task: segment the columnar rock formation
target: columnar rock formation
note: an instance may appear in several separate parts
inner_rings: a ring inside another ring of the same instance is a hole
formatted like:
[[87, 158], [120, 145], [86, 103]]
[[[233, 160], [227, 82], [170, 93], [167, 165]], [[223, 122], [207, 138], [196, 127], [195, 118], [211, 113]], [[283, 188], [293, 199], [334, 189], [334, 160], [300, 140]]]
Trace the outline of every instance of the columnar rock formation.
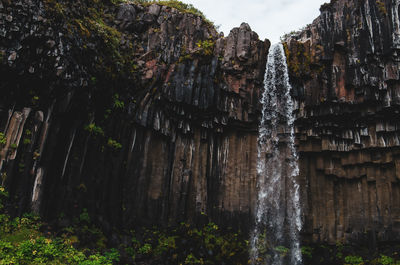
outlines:
[[182, 221], [198, 222], [205, 215], [218, 222], [247, 227], [251, 217], [256, 179], [257, 137], [260, 91], [262, 87], [269, 42], [262, 42], [246, 23], [231, 31], [228, 37], [219, 36], [214, 27], [197, 15], [180, 12], [173, 8], [155, 4], [148, 6], [133, 4], [100, 4], [94, 8], [82, 0], [76, 5], [67, 2], [19, 0], [1, 4], [1, 65], [0, 131], [4, 132], [6, 141], [1, 147], [0, 157], [2, 180], [23, 211], [30, 207], [52, 220], [62, 212], [72, 216], [86, 207], [104, 227], [128, 227], [155, 224], [172, 224]]
[[[106, 230], [154, 224], [168, 225], [181, 221], [201, 222], [205, 215], [218, 222], [247, 229], [253, 217], [256, 193], [257, 137], [260, 109], [259, 103], [269, 45], [268, 41], [261, 41], [246, 23], [233, 29], [227, 37], [220, 36], [211, 24], [198, 15], [161, 5], [115, 4], [115, 0], [93, 1], [16, 0], [0, 2], [0, 133], [0, 164], [1, 184], [6, 184], [21, 213], [30, 208], [53, 220], [61, 213], [71, 216], [86, 208]], [[301, 32], [287, 39], [286, 50], [297, 109], [296, 133], [300, 159], [300, 173], [305, 222], [303, 235], [305, 240], [329, 242], [369, 239], [383, 241], [400, 240], [400, 142], [399, 138], [400, 84], [399, 80], [400, 44], [399, 0], [335, 0], [321, 7], [321, 16]]]
[[327, 242], [360, 240], [377, 241], [400, 240], [400, 107], [400, 84], [399, 80], [400, 56], [399, 0], [377, 1], [373, 0], [353, 1], [338, 0], [321, 6], [321, 15], [301, 32], [286, 39], [292, 82], [295, 88], [294, 94], [298, 104], [296, 125], [299, 145], [301, 174], [306, 222], [305, 236], [310, 240]]

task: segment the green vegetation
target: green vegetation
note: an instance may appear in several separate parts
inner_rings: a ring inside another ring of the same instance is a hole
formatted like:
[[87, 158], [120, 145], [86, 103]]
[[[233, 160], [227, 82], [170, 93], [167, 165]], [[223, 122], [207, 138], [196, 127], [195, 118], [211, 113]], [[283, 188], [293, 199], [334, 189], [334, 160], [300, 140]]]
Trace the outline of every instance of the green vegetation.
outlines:
[[287, 43], [283, 43], [285, 53], [287, 60], [289, 70], [291, 77], [294, 77], [298, 79], [302, 79], [310, 76], [311, 72], [311, 65], [312, 61], [311, 56], [309, 49], [307, 49], [306, 44], [299, 42], [291, 42], [291, 47], [290, 51]]
[[132, 240], [130, 245], [126, 247], [126, 251], [132, 258], [135, 262], [157, 261], [169, 264], [222, 264], [223, 261], [226, 264], [247, 264], [248, 259], [247, 254], [248, 242], [242, 239], [241, 235], [232, 231], [223, 231], [214, 223], [211, 222], [200, 228], [194, 227], [186, 223], [182, 223], [177, 227], [161, 231], [156, 228], [149, 229], [145, 229], [140, 233], [131, 232]]
[[115, 94], [113, 97], [113, 107], [117, 109], [123, 109], [125, 106], [124, 102], [121, 100], [120, 99], [119, 94]]
[[273, 249], [282, 257], [285, 257], [289, 251], [289, 249], [283, 246], [278, 246]]
[[207, 19], [203, 13], [191, 4], [184, 3], [180, 1], [174, 0], [135, 0], [135, 2], [139, 3], [146, 6], [149, 5], [153, 4], [157, 4], [166, 6], [177, 9], [178, 10], [183, 13], [187, 13], [199, 16], [206, 22], [211, 25], [213, 25], [213, 23]]
[[308, 246], [302, 246], [301, 248], [301, 252], [304, 258], [305, 257], [306, 257], [310, 259], [312, 258], [313, 248]]
[[68, 237], [55, 237], [50, 233], [45, 234], [40, 230], [43, 224], [37, 216], [30, 214], [26, 214], [22, 217], [11, 218], [6, 212], [4, 208], [4, 201], [7, 199], [8, 195], [4, 188], [0, 186], [0, 264], [60, 264], [99, 265], [105, 264], [112, 265], [114, 261], [119, 261], [119, 254], [114, 248], [102, 255], [98, 252], [86, 250], [80, 251], [73, 246], [74, 240]]
[[109, 138], [107, 144], [110, 147], [116, 150], [118, 150], [122, 148], [122, 144], [121, 144], [115, 140], [111, 138]]
[[0, 148], [4, 147], [7, 141], [7, 139], [4, 133], [0, 132]]
[[380, 13], [384, 16], [388, 15], [387, 14], [387, 10], [385, 6], [385, 3], [381, 1], [377, 0], [376, 3], [377, 6]]
[[393, 258], [383, 255], [381, 255], [381, 257], [379, 259], [379, 263], [381, 263], [383, 265], [391, 265], [396, 263], [394, 261]]
[[[42, 222], [39, 217], [32, 214], [26, 214], [21, 217], [12, 218], [7, 213], [4, 206], [9, 196], [6, 190], [0, 185], [0, 264], [74, 264], [78, 265], [127, 264], [201, 264], [218, 265], [222, 264], [239, 265], [248, 264], [248, 241], [239, 233], [231, 229], [223, 230], [216, 224], [212, 222], [197, 227], [183, 222], [176, 226], [163, 229], [157, 227], [147, 228], [143, 227], [137, 230], [125, 231], [121, 237], [125, 238], [124, 243], [119, 244], [117, 249], [107, 249], [107, 239], [101, 230], [94, 225], [90, 211], [84, 208], [73, 217], [68, 217], [63, 213], [59, 214], [59, 220], [68, 220], [69, 226], [59, 227], [57, 231], [53, 231], [49, 225]], [[314, 245], [313, 247], [303, 246], [302, 251], [304, 264], [311, 264], [312, 259], [319, 264], [336, 264], [361, 265], [365, 264], [388, 265], [400, 264], [400, 262], [391, 257], [384, 255], [376, 256], [374, 260], [369, 260], [351, 253], [346, 246], [339, 242], [334, 246]], [[273, 248], [283, 257], [287, 256], [290, 250], [283, 246]], [[328, 261], [319, 255], [324, 252], [332, 253]], [[267, 235], [263, 234], [260, 241], [267, 248]], [[341, 258], [334, 256], [335, 250], [346, 255], [341, 254]], [[264, 252], [265, 257], [270, 253]], [[397, 255], [397, 251], [392, 254]]]
[[360, 265], [364, 264], [363, 258], [359, 256], [346, 256], [345, 259], [345, 264], [348, 265], [346, 264], [356, 265]]
[[206, 40], [202, 41], [201, 40], [197, 42], [196, 45], [199, 48], [201, 48], [201, 53], [202, 55], [209, 56], [213, 54], [215, 44], [214, 41], [210, 40]]
[[380, 245], [379, 250], [385, 253], [385, 255], [378, 252], [372, 252], [366, 247], [358, 246], [360, 247], [355, 248], [351, 245], [345, 245], [338, 241], [335, 245], [323, 245], [303, 246], [301, 248], [304, 264], [333, 264], [356, 265], [362, 265], [366, 264], [377, 265], [400, 265], [399, 254], [396, 250], [399, 249], [399, 246], [384, 246]]
[[88, 125], [84, 127], [86, 128], [83, 128], [91, 134], [91, 135], [98, 136], [104, 136], [104, 132], [102, 128], [98, 126], [97, 127], [95, 123], [91, 123]]

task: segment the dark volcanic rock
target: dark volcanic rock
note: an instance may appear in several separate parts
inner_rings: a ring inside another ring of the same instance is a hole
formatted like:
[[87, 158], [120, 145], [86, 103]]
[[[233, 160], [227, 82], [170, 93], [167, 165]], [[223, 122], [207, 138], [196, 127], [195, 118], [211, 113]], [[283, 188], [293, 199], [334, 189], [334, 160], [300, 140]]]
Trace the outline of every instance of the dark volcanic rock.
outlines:
[[308, 240], [330, 242], [342, 241], [346, 242], [357, 241], [375, 242], [380, 241], [400, 241], [400, 130], [400, 123], [399, 38], [399, 1], [392, 0], [380, 1], [365, 0], [361, 1], [347, 1], [337, 0], [322, 6], [320, 16], [300, 33], [286, 40], [291, 80], [298, 106], [296, 128], [300, 153], [301, 178], [303, 187], [304, 207], [306, 220], [304, 233]]
[[12, 197], [18, 202], [20, 212], [30, 208], [53, 220], [62, 212], [68, 215], [75, 215], [85, 207], [103, 227], [127, 228], [141, 225], [172, 224], [181, 221], [201, 222], [204, 213], [217, 222], [226, 221], [225, 225], [248, 227], [255, 196], [259, 97], [262, 86], [269, 41], [262, 42], [246, 23], [235, 29], [225, 38], [220, 36], [213, 27], [198, 16], [161, 5], [142, 6], [131, 4], [116, 5], [83, 1], [20, 0], [0, 5], [0, 36], [1, 66], [0, 131], [4, 131], [7, 142], [0, 151], [0, 171]]

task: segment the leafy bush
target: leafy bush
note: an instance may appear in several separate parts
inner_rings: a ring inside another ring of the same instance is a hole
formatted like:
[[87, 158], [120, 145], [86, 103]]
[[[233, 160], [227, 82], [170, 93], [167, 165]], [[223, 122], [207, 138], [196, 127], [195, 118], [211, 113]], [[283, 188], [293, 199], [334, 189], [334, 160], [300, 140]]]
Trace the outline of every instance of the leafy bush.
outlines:
[[120, 99], [118, 94], [115, 94], [113, 98], [114, 102], [113, 104], [114, 108], [119, 109], [123, 109], [125, 105], [123, 101], [121, 100]]
[[0, 132], [0, 148], [4, 146], [6, 144], [7, 140], [4, 133]]
[[110, 147], [117, 150], [122, 148], [122, 144], [121, 144], [115, 140], [114, 140], [111, 138], [109, 138], [107, 144]]
[[[22, 217], [11, 218], [4, 210], [3, 202], [8, 197], [8, 193], [5, 191], [4, 187], [0, 186], [0, 264], [68, 264], [91, 265], [112, 265], [114, 261], [119, 261], [119, 254], [117, 250], [113, 249], [103, 254], [93, 251], [81, 251], [74, 248], [72, 244], [76, 241], [66, 237], [52, 237], [49, 233], [45, 235], [40, 230], [42, 225], [39, 218], [32, 214], [26, 214]], [[84, 215], [83, 219], [87, 219]]]
[[104, 132], [102, 128], [98, 126], [97, 127], [95, 123], [91, 123], [88, 125], [84, 127], [86, 128], [83, 128], [91, 134], [96, 136], [99, 135], [104, 136]]
[[211, 40], [205, 40], [203, 41], [198, 41], [196, 44], [198, 48], [201, 48], [201, 51], [203, 55], [208, 56], [212, 55], [214, 50], [214, 47], [215, 43]]
[[301, 252], [304, 258], [305, 257], [312, 259], [310, 258], [312, 258], [313, 248], [308, 246], [305, 246], [301, 247]]
[[379, 260], [379, 262], [383, 265], [389, 265], [394, 264], [394, 262], [393, 258], [383, 255], [382, 254]]
[[364, 264], [363, 258], [359, 256], [346, 256], [345, 259], [345, 264], [360, 265]]
[[176, 227], [171, 227], [166, 231], [160, 231], [155, 228], [149, 229], [145, 229], [140, 233], [132, 232], [132, 241], [130, 245], [126, 247], [126, 252], [131, 256], [134, 261], [139, 262], [159, 261], [163, 264], [223, 264], [247, 264], [248, 256], [247, 252], [248, 246], [248, 242], [244, 240], [240, 234], [232, 231], [223, 231], [214, 223], [210, 222], [202, 227], [193, 227], [189, 224], [183, 223]]

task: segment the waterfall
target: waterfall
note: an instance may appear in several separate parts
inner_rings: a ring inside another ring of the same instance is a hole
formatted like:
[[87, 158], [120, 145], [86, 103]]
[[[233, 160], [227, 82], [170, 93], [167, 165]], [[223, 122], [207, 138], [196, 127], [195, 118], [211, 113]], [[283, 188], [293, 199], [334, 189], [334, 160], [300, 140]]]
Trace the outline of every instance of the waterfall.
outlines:
[[287, 63], [282, 44], [272, 46], [269, 54], [264, 83], [264, 92], [261, 100], [262, 108], [262, 116], [259, 129], [257, 170], [258, 176], [257, 188], [258, 194], [255, 212], [255, 223], [250, 242], [250, 252], [252, 264], [270, 264], [277, 265], [286, 264], [295, 265], [302, 263], [299, 235], [302, 226], [299, 191], [299, 186], [296, 179], [299, 173], [298, 162], [298, 156], [295, 148], [294, 125], [294, 119], [293, 115], [294, 103], [290, 95], [291, 89], [289, 82]]

